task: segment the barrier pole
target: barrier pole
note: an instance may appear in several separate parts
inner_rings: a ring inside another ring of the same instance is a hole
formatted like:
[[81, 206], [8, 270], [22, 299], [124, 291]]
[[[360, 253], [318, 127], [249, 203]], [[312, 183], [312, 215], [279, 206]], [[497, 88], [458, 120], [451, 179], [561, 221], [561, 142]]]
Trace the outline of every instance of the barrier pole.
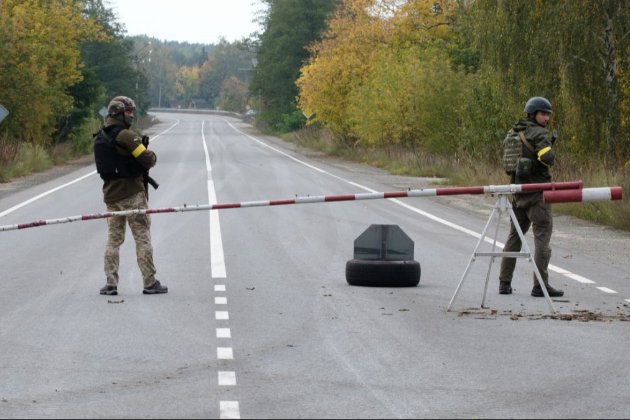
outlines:
[[[413, 197], [430, 197], [452, 195], [497, 194], [505, 194], [525, 192], [567, 190], [578, 190], [582, 188], [582, 181], [547, 183], [537, 184], [517, 184], [463, 187], [451, 187], [432, 189], [422, 189], [402, 191], [365, 193], [321, 196], [302, 196], [289, 199], [250, 201], [235, 203], [226, 203], [187, 205], [175, 207], [152, 209], [135, 209], [122, 211], [70, 216], [56, 219], [40, 220], [24, 223], [0, 226], [0, 232], [25, 229], [35, 227], [108, 218], [116, 216], [128, 216], [138, 214], [155, 214], [181, 212], [219, 210], [239, 208], [332, 202]], [[611, 200], [620, 199], [621, 194], [610, 194]], [[599, 193], [600, 199], [604, 199], [604, 194]], [[588, 191], [585, 195], [590, 197]]]

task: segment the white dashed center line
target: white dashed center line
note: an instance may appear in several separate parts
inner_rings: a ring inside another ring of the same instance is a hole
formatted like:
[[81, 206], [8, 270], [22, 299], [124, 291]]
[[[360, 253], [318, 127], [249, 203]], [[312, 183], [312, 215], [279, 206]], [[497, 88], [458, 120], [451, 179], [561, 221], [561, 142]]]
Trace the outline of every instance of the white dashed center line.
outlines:
[[240, 419], [239, 405], [238, 401], [220, 401], [220, 419]]
[[218, 382], [219, 386], [235, 386], [236, 384], [236, 376], [235, 372], [231, 371], [219, 371], [218, 374]]
[[216, 337], [219, 338], [231, 338], [231, 332], [229, 328], [217, 328], [216, 333]]
[[217, 358], [223, 360], [233, 360], [233, 351], [231, 347], [218, 347], [217, 350]]
[[[218, 211], [212, 211], [210, 214], [210, 250], [211, 272], [213, 280], [227, 278], [221, 233], [219, 215]], [[204, 124], [203, 122], [201, 130], [207, 170], [207, 185], [209, 202], [213, 204], [217, 203], [216, 193], [212, 176], [212, 169], [207, 145], [204, 133]], [[220, 409], [219, 418], [224, 419], [240, 419], [239, 401], [220, 401]], [[236, 373], [233, 371], [218, 371], [218, 386], [236, 386]], [[232, 347], [226, 347], [222, 346], [217, 348], [217, 360], [233, 360], [234, 358]], [[216, 337], [219, 339], [231, 339], [231, 329], [226, 327], [216, 328]], [[229, 320], [229, 315], [228, 311], [215, 311], [215, 318], [219, 321], [225, 321]], [[214, 301], [215, 305], [227, 305], [227, 296], [215, 296]], [[215, 284], [214, 289], [215, 293], [226, 293], [226, 288], [225, 284]]]

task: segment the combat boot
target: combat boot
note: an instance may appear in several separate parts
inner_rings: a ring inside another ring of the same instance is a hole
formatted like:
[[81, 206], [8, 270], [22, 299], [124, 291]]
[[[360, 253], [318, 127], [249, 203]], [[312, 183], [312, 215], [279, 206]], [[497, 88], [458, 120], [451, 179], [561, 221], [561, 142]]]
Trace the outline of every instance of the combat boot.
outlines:
[[117, 295], [117, 287], [115, 286], [105, 285], [104, 287], [100, 289], [100, 294], [103, 295]]
[[[550, 297], [560, 297], [564, 295], [564, 291], [559, 289], [555, 289], [549, 285], [545, 285], [548, 293]], [[539, 285], [535, 285], [531, 291], [531, 295], [535, 297], [544, 297], [544, 293], [542, 289]]]
[[510, 283], [500, 282], [499, 289], [499, 294], [506, 295], [512, 294], [512, 290], [513, 291]]
[[145, 287], [143, 291], [143, 294], [163, 294], [168, 292], [168, 288], [165, 286], [161, 285], [161, 284], [157, 279], [153, 285], [149, 287]]

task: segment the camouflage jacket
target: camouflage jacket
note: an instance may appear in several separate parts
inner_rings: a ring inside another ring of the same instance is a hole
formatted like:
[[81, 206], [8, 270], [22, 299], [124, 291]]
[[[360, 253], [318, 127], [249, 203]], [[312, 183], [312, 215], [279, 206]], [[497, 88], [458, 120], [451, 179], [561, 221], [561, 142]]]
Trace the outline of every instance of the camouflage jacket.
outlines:
[[[129, 129], [123, 129], [118, 135], [115, 140], [119, 154], [129, 154], [133, 156], [140, 165], [147, 170], [153, 167], [156, 163], [157, 158], [154, 152], [145, 148], [142, 143], [142, 139], [140, 135]], [[131, 196], [145, 189], [142, 175], [131, 178], [122, 178], [104, 181], [103, 189], [104, 203], [112, 203]], [[108, 117], [105, 123], [105, 127], [116, 125], [125, 127], [123, 122], [110, 117]]]

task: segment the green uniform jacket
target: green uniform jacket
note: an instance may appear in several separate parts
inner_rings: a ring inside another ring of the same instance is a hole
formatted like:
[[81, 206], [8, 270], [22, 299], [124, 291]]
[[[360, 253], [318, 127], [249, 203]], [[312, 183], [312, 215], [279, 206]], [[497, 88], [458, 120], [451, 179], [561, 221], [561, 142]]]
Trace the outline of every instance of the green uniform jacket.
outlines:
[[[527, 147], [523, 146], [523, 152], [522, 156], [531, 159], [533, 163], [531, 175], [528, 180], [522, 179], [517, 179], [513, 174], [510, 182], [519, 184], [534, 183], [547, 183], [552, 182], [552, 178], [549, 169], [554, 164], [555, 158], [555, 154], [552, 148], [552, 143], [548, 135], [547, 129], [539, 125], [533, 120], [529, 119], [518, 121], [512, 128], [516, 131], [524, 131], [525, 138], [532, 146], [536, 153], [532, 153]], [[527, 206], [535, 200], [542, 199], [542, 192], [515, 194], [515, 201], [519, 207]]]
[[[141, 136], [129, 129], [127, 129], [124, 123], [109, 116], [105, 123], [105, 127], [116, 125], [125, 127], [118, 135], [115, 140], [118, 152], [122, 155], [131, 154], [143, 168], [150, 169], [156, 164], [157, 157], [153, 151], [147, 149], [143, 146]], [[104, 181], [103, 188], [104, 203], [112, 203], [131, 196], [145, 189], [142, 175], [131, 178], [123, 178]]]
[[527, 147], [523, 146], [523, 157], [529, 158], [533, 161], [532, 172], [529, 180], [511, 180], [520, 183], [546, 183], [551, 182], [552, 178], [548, 168], [554, 164], [555, 158], [555, 154], [552, 148], [552, 143], [545, 128], [539, 125], [534, 120], [521, 120], [513, 126], [514, 131], [524, 131], [525, 137], [537, 154], [533, 154]]

